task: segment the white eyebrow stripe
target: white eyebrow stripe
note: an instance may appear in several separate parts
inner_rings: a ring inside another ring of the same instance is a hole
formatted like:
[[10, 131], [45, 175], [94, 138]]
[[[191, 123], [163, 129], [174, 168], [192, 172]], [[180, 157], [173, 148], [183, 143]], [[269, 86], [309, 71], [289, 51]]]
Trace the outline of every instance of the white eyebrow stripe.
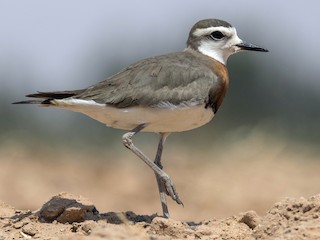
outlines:
[[233, 27], [227, 27], [219, 26], [221, 27], [216, 27], [200, 28], [196, 29], [193, 33], [194, 36], [198, 37], [208, 35], [215, 31], [221, 31], [221, 32], [226, 34], [229, 35], [234, 31], [235, 31], [235, 28]]

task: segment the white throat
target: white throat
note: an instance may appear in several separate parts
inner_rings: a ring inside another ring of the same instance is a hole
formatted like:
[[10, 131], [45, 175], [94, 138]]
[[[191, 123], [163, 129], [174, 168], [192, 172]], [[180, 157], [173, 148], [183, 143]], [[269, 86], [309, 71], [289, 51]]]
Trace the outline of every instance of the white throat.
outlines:
[[228, 57], [232, 54], [227, 54], [222, 50], [224, 49], [215, 48], [209, 43], [205, 41], [203, 41], [199, 47], [198, 50], [199, 52], [212, 58], [216, 60], [225, 65], [226, 65]]

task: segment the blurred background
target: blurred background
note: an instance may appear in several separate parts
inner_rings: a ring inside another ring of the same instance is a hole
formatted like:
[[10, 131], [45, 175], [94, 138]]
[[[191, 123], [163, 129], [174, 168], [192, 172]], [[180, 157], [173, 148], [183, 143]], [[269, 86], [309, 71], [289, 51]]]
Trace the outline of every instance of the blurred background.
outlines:
[[[0, 166], [0, 200], [19, 208], [36, 209], [53, 195], [62, 191], [83, 195], [91, 200], [101, 212], [133, 210], [139, 214], [161, 213], [153, 173], [121, 145], [123, 131], [109, 128], [80, 114], [62, 110], [10, 104], [24, 99], [24, 95], [38, 91], [68, 90], [85, 88], [102, 80], [134, 62], [147, 57], [183, 50], [190, 29], [199, 19], [216, 18], [226, 20], [235, 26], [241, 39], [269, 49], [269, 53], [243, 53], [232, 56], [228, 62], [230, 88], [224, 103], [212, 122], [201, 128], [189, 132], [174, 134], [168, 139], [164, 156], [164, 167], [172, 177], [185, 204], [184, 209], [170, 202], [173, 217], [189, 220], [226, 216], [250, 209], [262, 214], [276, 201], [283, 197], [310, 196], [320, 192], [320, 149], [320, 118], [319, 43], [320, 31], [318, 25], [320, 18], [318, 1], [256, 1], [252, 0], [230, 1], [216, 1], [208, 0], [194, 1], [170, 0], [156, 1], [139, 0], [133, 1], [87, 1], [83, 0], [55, 1], [30, 0], [26, 1], [0, 0]], [[157, 134], [141, 134], [137, 139], [137, 145], [153, 157], [157, 143]]]

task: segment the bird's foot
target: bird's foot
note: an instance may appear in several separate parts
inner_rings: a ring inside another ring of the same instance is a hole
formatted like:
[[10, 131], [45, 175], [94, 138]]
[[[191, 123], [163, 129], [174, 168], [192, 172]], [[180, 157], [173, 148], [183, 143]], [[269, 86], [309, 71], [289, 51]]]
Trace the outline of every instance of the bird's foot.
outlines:
[[167, 195], [169, 196], [180, 205], [184, 206], [181, 200], [180, 199], [176, 189], [172, 181], [168, 175], [166, 174], [162, 176], [160, 176], [160, 178], [166, 190]]

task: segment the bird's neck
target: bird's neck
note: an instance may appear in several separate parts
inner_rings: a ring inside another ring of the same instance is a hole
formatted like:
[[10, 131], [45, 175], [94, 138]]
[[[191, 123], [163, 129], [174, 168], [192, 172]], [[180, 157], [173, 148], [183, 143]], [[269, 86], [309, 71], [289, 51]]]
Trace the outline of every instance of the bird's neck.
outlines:
[[229, 82], [228, 71], [225, 64], [222, 63], [216, 59], [194, 49], [190, 47], [188, 47], [183, 51], [189, 52], [195, 55], [203, 60], [202, 62], [206, 63], [207, 66], [223, 81], [224, 85], [228, 86]]

